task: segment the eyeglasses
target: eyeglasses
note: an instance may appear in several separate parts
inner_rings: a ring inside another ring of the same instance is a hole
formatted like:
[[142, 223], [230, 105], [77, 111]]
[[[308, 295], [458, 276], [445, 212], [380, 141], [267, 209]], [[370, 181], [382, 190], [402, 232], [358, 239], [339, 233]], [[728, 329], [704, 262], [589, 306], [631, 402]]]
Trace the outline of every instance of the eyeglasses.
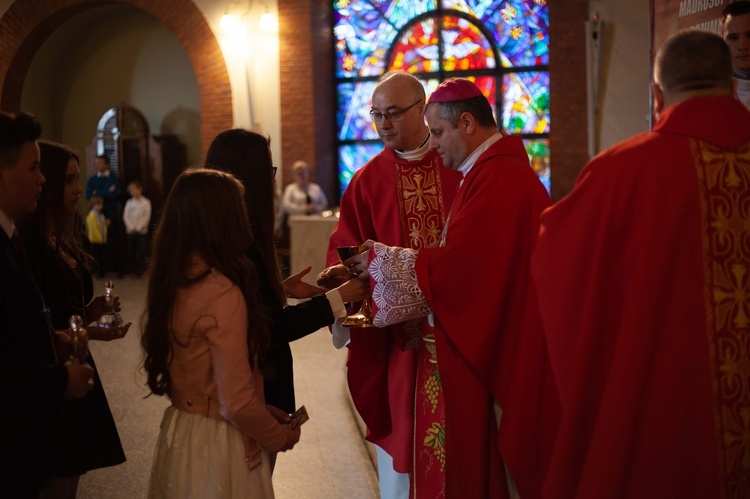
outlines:
[[272, 178], [275, 178], [277, 171], [277, 167], [273, 166], [272, 167]]
[[376, 122], [380, 121], [384, 118], [391, 122], [395, 122], [400, 120], [406, 112], [422, 101], [420, 98], [419, 100], [405, 108], [400, 110], [390, 111], [383, 113], [377, 111], [371, 110], [369, 114], [372, 120]]

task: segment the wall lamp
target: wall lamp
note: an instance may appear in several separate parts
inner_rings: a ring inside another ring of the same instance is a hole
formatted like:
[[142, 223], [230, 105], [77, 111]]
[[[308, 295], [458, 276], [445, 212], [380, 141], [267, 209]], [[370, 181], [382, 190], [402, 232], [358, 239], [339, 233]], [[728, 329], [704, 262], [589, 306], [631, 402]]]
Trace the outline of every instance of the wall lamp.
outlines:
[[[220, 29], [227, 34], [233, 34], [239, 32], [242, 28], [243, 21], [250, 12], [253, 4], [254, 0], [247, 0], [247, 4], [244, 11], [238, 14], [230, 12], [234, 6], [242, 7], [240, 5], [245, 3], [244, 0], [239, 0], [228, 3], [220, 22]], [[264, 12], [260, 17], [259, 23], [262, 30], [266, 32], [274, 32], [278, 31], [278, 20], [275, 15], [270, 12], [269, 2], [266, 0], [259, 0], [264, 6]]]

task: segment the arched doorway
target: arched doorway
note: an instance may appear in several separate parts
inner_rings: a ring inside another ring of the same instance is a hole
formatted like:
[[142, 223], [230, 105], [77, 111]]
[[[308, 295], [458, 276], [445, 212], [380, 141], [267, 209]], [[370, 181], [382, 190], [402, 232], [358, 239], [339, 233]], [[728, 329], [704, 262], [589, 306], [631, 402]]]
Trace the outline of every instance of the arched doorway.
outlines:
[[[172, 31], [186, 51], [196, 76], [200, 95], [201, 135], [201, 144], [203, 152], [207, 149], [212, 139], [221, 131], [232, 126], [233, 122], [231, 89], [227, 69], [219, 44], [201, 12], [190, 0], [120, 0], [109, 3], [130, 5], [148, 13]], [[55, 29], [69, 19], [83, 11], [101, 4], [93, 4], [85, 0], [41, 0], [32, 3], [16, 0], [0, 19], [0, 38], [3, 42], [0, 64], [0, 108], [11, 111], [19, 111], [23, 88], [30, 64], [39, 48]]]

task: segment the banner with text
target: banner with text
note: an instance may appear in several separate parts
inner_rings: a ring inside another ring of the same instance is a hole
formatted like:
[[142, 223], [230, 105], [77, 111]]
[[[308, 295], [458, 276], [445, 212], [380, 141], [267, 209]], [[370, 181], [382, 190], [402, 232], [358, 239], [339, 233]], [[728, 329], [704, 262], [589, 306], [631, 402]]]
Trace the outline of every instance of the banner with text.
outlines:
[[722, 10], [729, 4], [731, 0], [651, 0], [652, 30], [652, 57], [667, 38], [682, 29], [693, 28], [707, 30], [721, 35], [721, 27], [720, 20]]

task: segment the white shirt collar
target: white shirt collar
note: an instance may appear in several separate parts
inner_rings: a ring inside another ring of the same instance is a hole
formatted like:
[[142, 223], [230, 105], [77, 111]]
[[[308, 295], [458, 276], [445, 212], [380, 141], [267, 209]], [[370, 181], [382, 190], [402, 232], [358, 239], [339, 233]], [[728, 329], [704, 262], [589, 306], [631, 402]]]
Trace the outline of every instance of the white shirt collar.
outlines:
[[413, 161], [420, 160], [428, 153], [430, 149], [429, 145], [430, 141], [430, 135], [429, 130], [425, 139], [421, 145], [414, 149], [409, 151], [394, 150], [394, 152], [399, 158], [404, 159], [408, 161]]
[[499, 133], [495, 133], [476, 148], [462, 163], [457, 169], [462, 173], [464, 178], [465, 178], [473, 167], [478, 158], [496, 142], [503, 136]]
[[100, 177], [109, 177], [110, 175], [110, 170], [108, 170], [104, 172], [97, 172], [97, 176]]
[[11, 239], [13, 232], [15, 228], [13, 221], [0, 209], [0, 226], [3, 230]]

